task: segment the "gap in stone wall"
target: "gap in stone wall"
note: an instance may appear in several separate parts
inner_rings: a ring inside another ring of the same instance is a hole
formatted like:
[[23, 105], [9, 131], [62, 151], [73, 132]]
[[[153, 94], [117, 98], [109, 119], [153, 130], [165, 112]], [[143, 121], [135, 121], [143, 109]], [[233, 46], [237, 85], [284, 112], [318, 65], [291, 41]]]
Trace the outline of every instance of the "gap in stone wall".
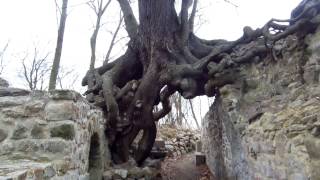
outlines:
[[91, 138], [89, 156], [89, 168], [90, 180], [97, 180], [102, 179], [103, 168], [102, 163], [102, 157], [100, 149], [100, 139], [98, 134], [96, 133], [94, 133]]

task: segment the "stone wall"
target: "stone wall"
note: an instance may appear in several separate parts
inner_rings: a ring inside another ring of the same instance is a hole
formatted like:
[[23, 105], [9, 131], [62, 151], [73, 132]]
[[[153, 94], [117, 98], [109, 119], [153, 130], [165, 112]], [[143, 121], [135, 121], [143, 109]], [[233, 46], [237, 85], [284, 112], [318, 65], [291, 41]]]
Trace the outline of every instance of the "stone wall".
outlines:
[[91, 171], [91, 176], [98, 175], [104, 166], [108, 166], [110, 160], [108, 152], [105, 148], [104, 125], [104, 120], [102, 112], [90, 106], [78, 93], [71, 91], [58, 90], [49, 92], [35, 91], [30, 92], [25, 90], [7, 87], [9, 83], [1, 83], [0, 92], [0, 179], [89, 179]]
[[197, 130], [186, 129], [179, 127], [172, 127], [168, 125], [163, 125], [159, 127], [158, 128], [157, 135], [157, 139], [163, 141], [164, 143], [165, 150], [168, 151], [167, 157], [168, 156], [177, 158], [183, 155], [188, 153], [193, 152], [196, 150], [196, 144], [200, 139], [200, 132]]
[[320, 82], [320, 29], [314, 34], [308, 35], [302, 42], [298, 42], [297, 37], [291, 36], [275, 45], [277, 58], [266, 57], [262, 58], [256, 57], [254, 64], [243, 65], [239, 68], [233, 84], [226, 85], [220, 89], [220, 95], [210, 109], [203, 123], [203, 134], [204, 148], [207, 158], [207, 164], [218, 179], [235, 179], [239, 180], [262, 179], [297, 180], [320, 180]]

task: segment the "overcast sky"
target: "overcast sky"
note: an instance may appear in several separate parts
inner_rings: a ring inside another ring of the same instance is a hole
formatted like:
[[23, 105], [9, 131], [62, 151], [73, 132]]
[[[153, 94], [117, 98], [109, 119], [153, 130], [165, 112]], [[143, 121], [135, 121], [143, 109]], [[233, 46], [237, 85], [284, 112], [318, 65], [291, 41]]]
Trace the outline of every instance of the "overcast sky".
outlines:
[[[21, 63], [21, 59], [27, 52], [31, 55], [35, 46], [38, 48], [41, 54], [51, 53], [50, 60], [52, 60], [56, 41], [58, 25], [54, 0], [0, 0], [0, 20], [1, 24], [0, 35], [0, 49], [9, 41], [9, 46], [4, 58], [5, 58], [7, 66], [2, 76], [9, 81], [12, 86], [19, 87], [25, 87], [24, 81], [19, 80], [18, 75], [22, 70]], [[241, 36], [243, 27], [248, 25], [254, 28], [261, 27], [272, 18], [286, 19], [290, 17], [290, 13], [293, 8], [297, 6], [300, 0], [230, 0], [232, 4], [224, 2], [223, 0], [199, 0], [200, 2], [202, 25], [197, 31], [197, 35], [206, 39], [222, 38], [232, 40]], [[80, 81], [86, 72], [89, 66], [90, 54], [90, 48], [89, 41], [95, 19], [94, 15], [89, 7], [84, 4], [85, 0], [69, 0], [69, 8], [62, 54], [61, 63], [64, 67], [75, 70], [79, 77], [76, 86], [76, 90], [83, 91], [80, 85]], [[97, 57], [98, 61], [96, 65], [100, 65], [108, 47], [111, 36], [109, 32], [114, 30], [118, 19], [119, 8], [116, 0], [113, 0], [104, 17], [103, 22], [103, 26], [98, 37], [97, 52]], [[114, 57], [119, 56], [125, 47], [125, 40], [116, 47], [112, 55]], [[206, 112], [208, 107], [207, 106], [202, 110], [202, 115]], [[120, 37], [127, 35], [122, 30]], [[135, 11], [138, 7], [132, 7]], [[56, 1], [61, 2], [61, 0]]]
[[[1, 24], [0, 35], [0, 49], [9, 41], [10, 41], [8, 50], [5, 57], [8, 65], [3, 75], [5, 78], [9, 79], [12, 85], [21, 87], [23, 85], [20, 81], [16, 80], [17, 73], [21, 68], [19, 63], [26, 52], [31, 52], [35, 45], [43, 54], [50, 52], [53, 56], [58, 27], [54, 0], [0, 0], [0, 20]], [[271, 17], [280, 18], [288, 18], [292, 9], [299, 3], [299, 0], [230, 0], [234, 5], [227, 3], [222, 0], [200, 0], [201, 15], [201, 19], [205, 22], [197, 32], [200, 37], [208, 39], [218, 38], [235, 39], [241, 36], [243, 27], [247, 25], [255, 28], [263, 26]], [[89, 40], [94, 22], [94, 16], [91, 10], [83, 3], [88, 0], [69, 0], [69, 14], [66, 25], [65, 38], [61, 62], [62, 65], [68, 68], [76, 68], [80, 77], [84, 74], [88, 68], [90, 56], [90, 51]], [[115, 21], [118, 20], [118, 5], [116, 0], [114, 0], [105, 15], [103, 21], [104, 25], [100, 32], [97, 50], [97, 56], [99, 60], [97, 65], [100, 65], [107, 49], [109, 44], [110, 35], [109, 31], [115, 30]], [[113, 56], [119, 55], [125, 42], [123, 42], [114, 51]], [[126, 35], [122, 31], [121, 36]]]

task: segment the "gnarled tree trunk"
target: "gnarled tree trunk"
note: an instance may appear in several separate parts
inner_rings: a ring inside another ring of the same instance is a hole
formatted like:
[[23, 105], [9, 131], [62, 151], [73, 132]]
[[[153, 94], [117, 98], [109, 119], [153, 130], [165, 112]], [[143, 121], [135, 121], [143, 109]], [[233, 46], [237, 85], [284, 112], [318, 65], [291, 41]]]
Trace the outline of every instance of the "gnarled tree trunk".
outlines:
[[[188, 11], [192, 4], [197, 5], [190, 0], [182, 0], [181, 9], [178, 16], [174, 6], [174, 0], [139, 0], [139, 25], [132, 12], [129, 2], [125, 0], [118, 0], [123, 13], [127, 31], [130, 39], [126, 53], [114, 62], [107, 63], [93, 71], [89, 71], [83, 81], [84, 86], [93, 81], [94, 87], [89, 89], [85, 94], [94, 94], [94, 102], [105, 110], [107, 120], [106, 131], [113, 160], [116, 164], [127, 161], [129, 157], [129, 150], [133, 141], [139, 132], [143, 130], [143, 135], [139, 142], [138, 148], [134, 150], [133, 156], [138, 164], [142, 163], [149, 155], [156, 137], [156, 127], [155, 122], [169, 113], [171, 109], [169, 99], [170, 95], [177, 91], [187, 100], [199, 95], [215, 96], [219, 88], [226, 84], [235, 82], [239, 77], [237, 69], [244, 63], [249, 63], [256, 57], [268, 55], [273, 51], [273, 45], [278, 41], [293, 33], [298, 33], [302, 36], [306, 34], [305, 32], [314, 30], [317, 24], [311, 20], [318, 14], [319, 3], [304, 7], [300, 14], [286, 21], [292, 25], [281, 25], [276, 22], [282, 22], [282, 20], [271, 19], [264, 27], [253, 30], [249, 27], [245, 27], [243, 36], [236, 41], [214, 40], [202, 40], [192, 33], [196, 6], [192, 8], [190, 15]], [[154, 112], [154, 107], [160, 103], [163, 105], [161, 110]], [[277, 33], [270, 33], [270, 29], [276, 29]], [[243, 47], [241, 52], [239, 47]]]

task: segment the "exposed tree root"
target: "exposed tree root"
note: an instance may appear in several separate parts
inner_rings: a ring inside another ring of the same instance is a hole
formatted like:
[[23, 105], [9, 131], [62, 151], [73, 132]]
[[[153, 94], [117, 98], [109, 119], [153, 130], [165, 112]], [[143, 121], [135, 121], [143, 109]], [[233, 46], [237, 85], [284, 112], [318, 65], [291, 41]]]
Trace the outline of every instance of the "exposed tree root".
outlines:
[[[194, 19], [197, 0], [194, 3], [190, 0], [183, 0], [179, 17], [175, 11], [174, 0], [151, 1], [147, 0], [139, 0], [139, 25], [133, 14], [130, 5], [127, 0], [118, 0], [124, 16], [127, 31], [131, 39], [125, 54], [113, 62], [108, 63], [87, 73], [83, 80], [83, 85], [87, 85], [90, 81], [93, 85], [84, 95], [95, 95], [91, 100], [104, 109], [107, 118], [106, 131], [109, 140], [109, 144], [114, 162], [119, 163], [127, 161], [130, 155], [129, 150], [133, 141], [139, 132], [143, 130], [143, 136], [139, 142], [139, 146], [134, 152], [134, 157], [137, 163], [141, 164], [147, 157], [153, 145], [156, 135], [156, 121], [163, 117], [170, 112], [171, 108], [169, 100], [170, 95], [177, 91], [185, 98], [189, 99], [201, 95], [214, 96], [223, 85], [237, 81], [237, 70], [242, 64], [253, 63], [256, 58], [270, 54], [276, 57], [273, 47], [276, 42], [285, 38], [289, 35], [294, 34], [301, 37], [315, 30], [318, 24], [320, 3], [314, 3], [310, 0], [296, 8], [293, 12], [292, 18], [288, 20], [282, 20], [272, 19], [261, 28], [254, 30], [248, 26], [244, 28], [242, 37], [235, 41], [217, 40], [203, 40], [197, 37], [193, 32]], [[154, 109], [160, 102], [162, 106], [161, 110], [154, 113]], [[192, 4], [193, 6], [190, 16], [188, 11]], [[247, 47], [240, 51], [240, 47]]]

